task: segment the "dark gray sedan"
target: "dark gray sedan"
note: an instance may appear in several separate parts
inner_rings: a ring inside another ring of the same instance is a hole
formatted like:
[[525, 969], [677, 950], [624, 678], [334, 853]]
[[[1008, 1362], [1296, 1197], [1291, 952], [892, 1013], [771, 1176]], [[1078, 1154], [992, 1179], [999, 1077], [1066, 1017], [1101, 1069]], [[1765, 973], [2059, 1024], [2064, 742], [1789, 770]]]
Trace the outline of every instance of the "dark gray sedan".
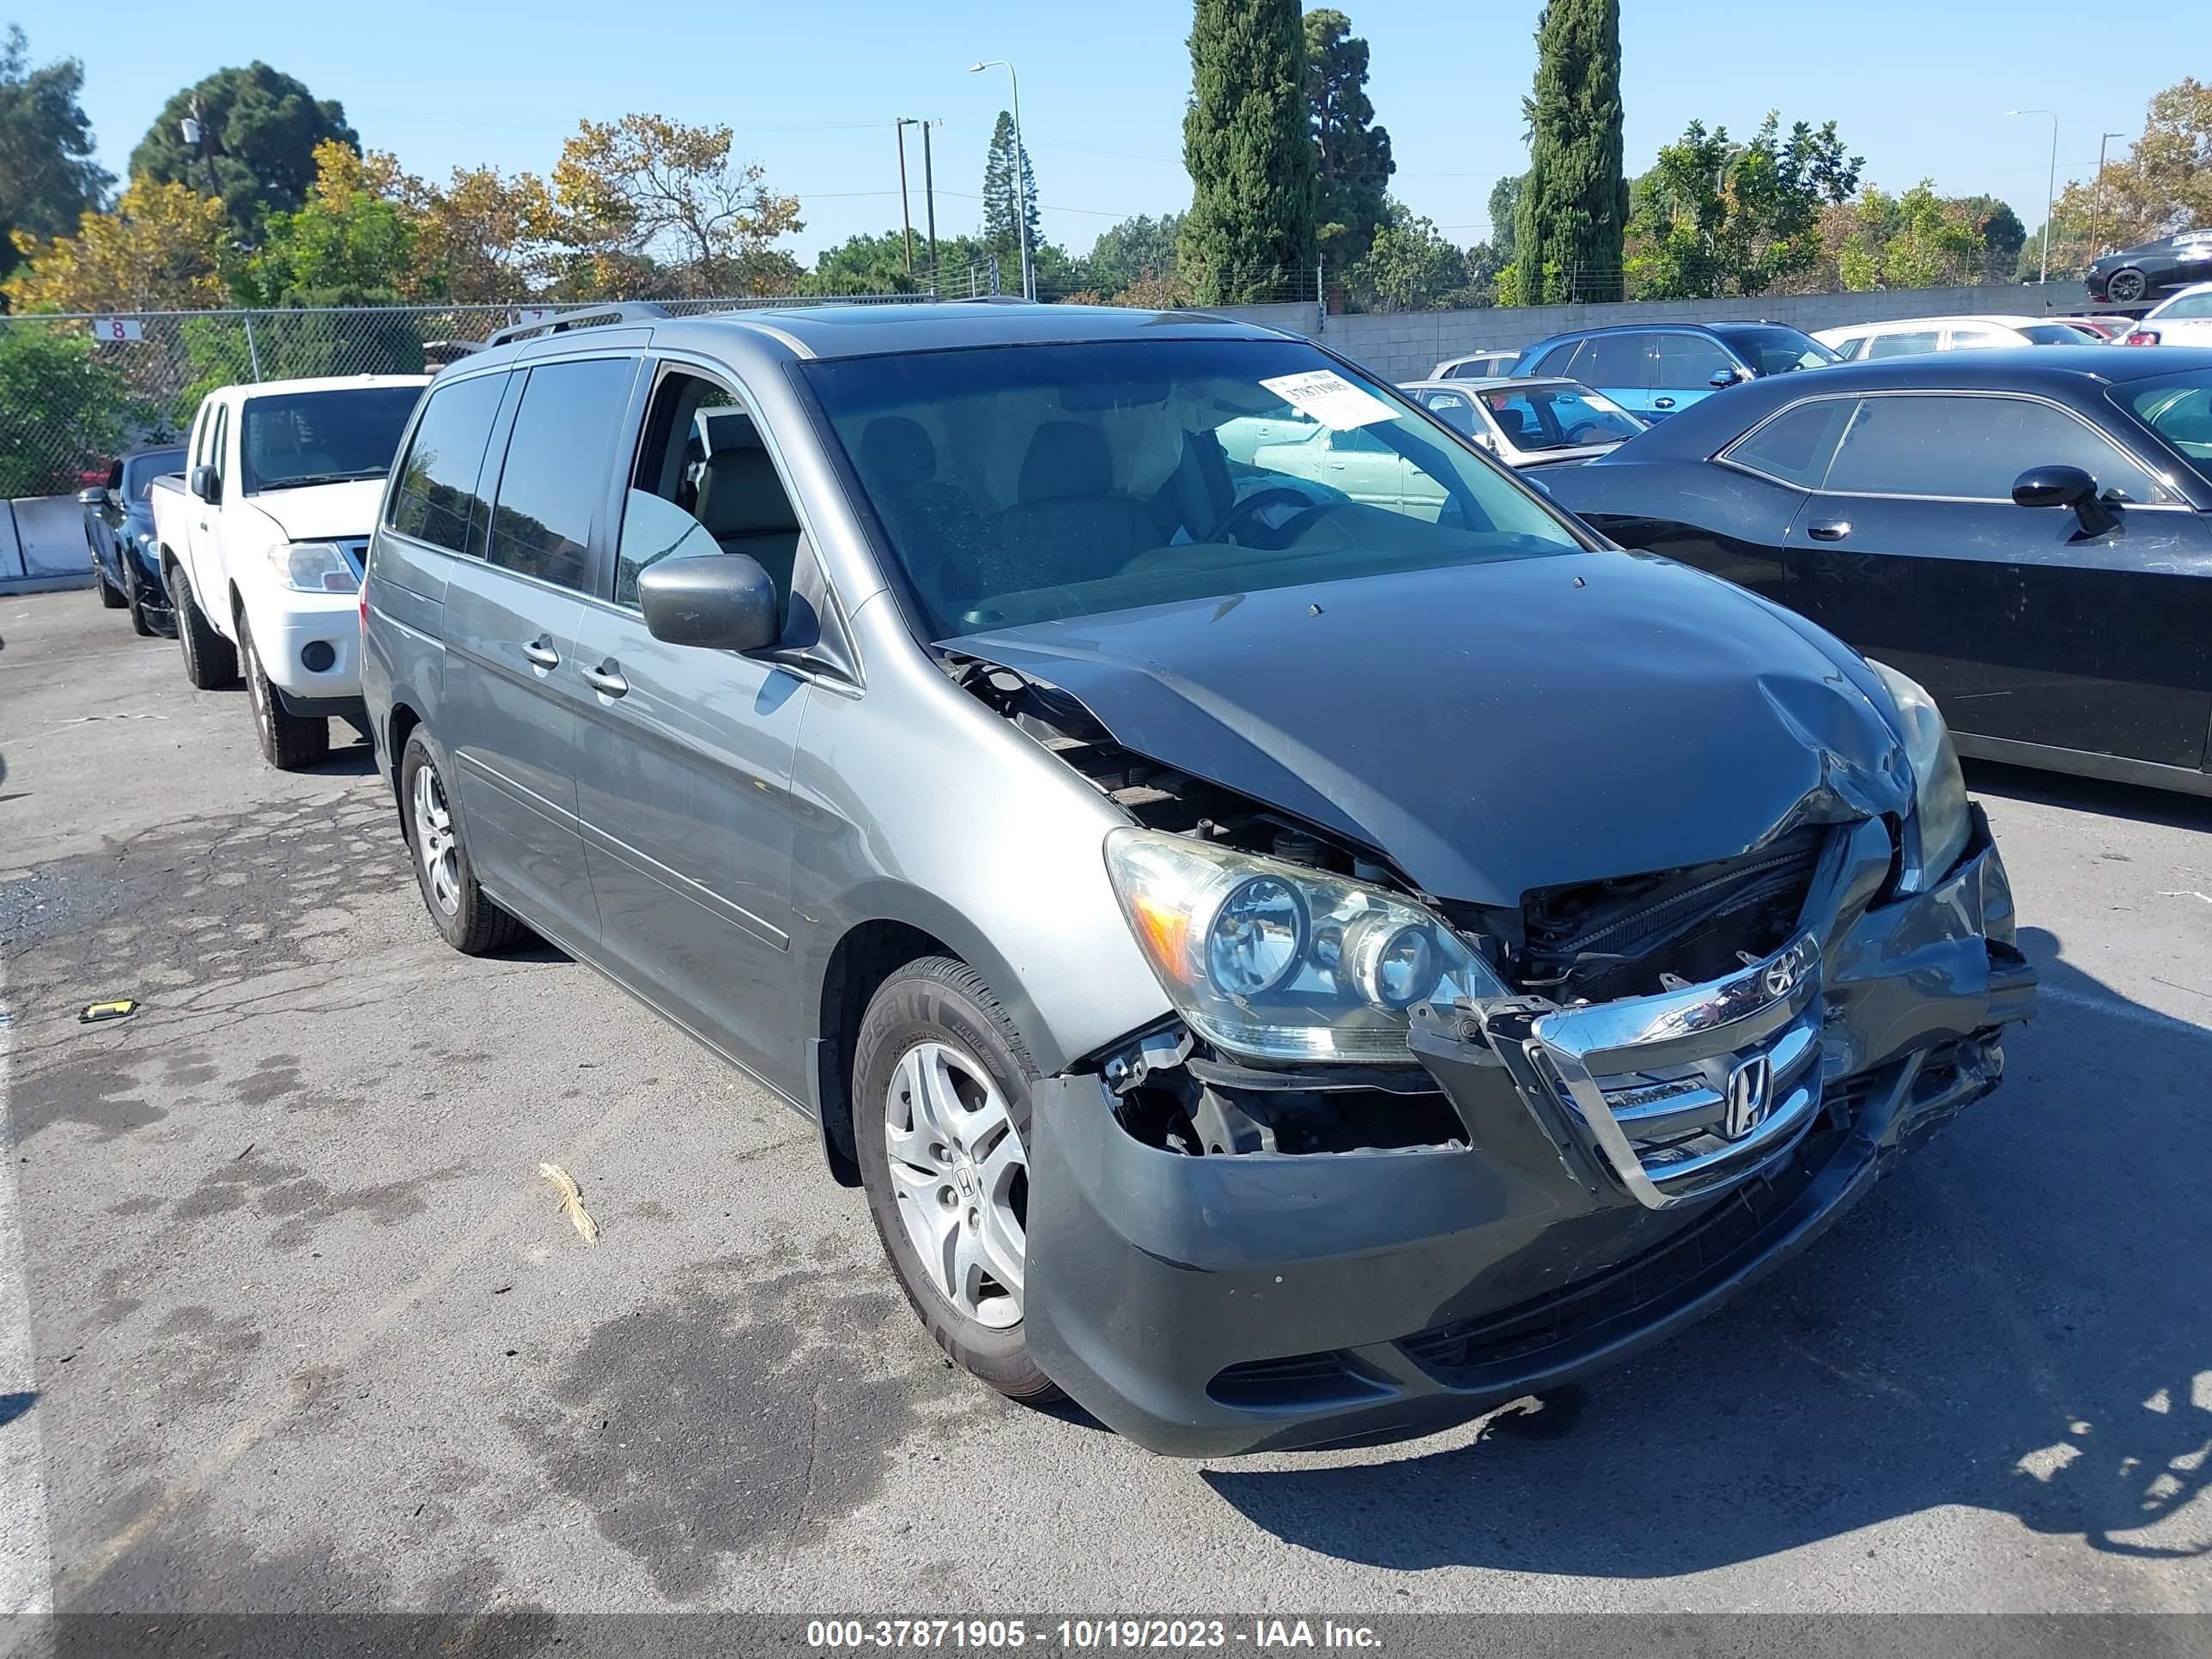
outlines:
[[149, 494], [154, 477], [183, 471], [185, 451], [179, 447], [146, 448], [113, 464], [106, 483], [79, 492], [96, 594], [104, 607], [128, 609], [134, 630], [143, 636], [174, 632], [173, 617], [156, 556]]
[[[401, 447], [368, 562], [362, 678], [375, 739], [431, 923], [465, 952], [544, 936], [750, 1072], [818, 1124], [828, 1169], [864, 1189], [888, 1258], [921, 1322], [956, 1363], [1018, 1400], [1068, 1395], [1146, 1446], [1184, 1455], [1316, 1445], [1415, 1431], [1568, 1380], [1691, 1323], [1819, 1234], [1903, 1151], [1998, 1083], [2003, 1028], [2034, 1006], [2004, 869], [1927, 694], [1742, 591], [1680, 565], [1609, 548], [1399, 392], [1304, 340], [1204, 315], [1060, 307], [921, 305], [672, 319], [653, 307], [599, 308], [507, 331], [432, 383]], [[1337, 489], [1267, 463], [1355, 434], [1400, 465], [1395, 484]]]

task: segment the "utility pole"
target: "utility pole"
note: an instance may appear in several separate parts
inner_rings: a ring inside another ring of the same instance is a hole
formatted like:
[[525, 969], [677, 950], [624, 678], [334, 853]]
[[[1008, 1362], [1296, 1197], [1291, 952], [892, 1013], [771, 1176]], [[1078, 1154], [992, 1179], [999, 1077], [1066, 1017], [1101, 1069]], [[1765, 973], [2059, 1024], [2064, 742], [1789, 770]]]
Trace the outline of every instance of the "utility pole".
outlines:
[[939, 273], [934, 210], [933, 179], [932, 165], [931, 130], [933, 122], [923, 121], [922, 125], [923, 159], [925, 179], [925, 200], [931, 294], [936, 295], [939, 288]]
[[2057, 112], [2047, 109], [2017, 109], [2006, 112], [2008, 116], [2014, 117], [2043, 113], [2050, 118], [2051, 125], [2051, 159], [2047, 182], [2045, 221], [2043, 232], [2039, 284], [2047, 285], [2052, 227], [2052, 210], [2055, 205], [2055, 177], [2058, 127]]
[[989, 60], [971, 64], [969, 73], [979, 72], [996, 66], [1007, 68], [1010, 79], [1014, 144], [1014, 167], [1017, 194], [1023, 297], [1033, 302], [1036, 297], [1030, 257], [1028, 226], [1030, 209], [1025, 148], [1024, 144], [1018, 80], [1014, 67], [1008, 60]]
[[919, 124], [908, 118], [898, 118], [895, 123], [897, 144], [905, 272], [911, 277], [914, 267], [912, 232], [908, 188], [908, 178], [902, 134], [907, 125]]
[[2123, 133], [2107, 132], [2100, 135], [2100, 158], [2092, 194], [2092, 226], [2089, 252], [2093, 260], [2101, 253], [2100, 231], [2101, 207], [2103, 191], [2103, 176], [2106, 163], [2106, 148], [2109, 139], [2114, 137], [2125, 137]]

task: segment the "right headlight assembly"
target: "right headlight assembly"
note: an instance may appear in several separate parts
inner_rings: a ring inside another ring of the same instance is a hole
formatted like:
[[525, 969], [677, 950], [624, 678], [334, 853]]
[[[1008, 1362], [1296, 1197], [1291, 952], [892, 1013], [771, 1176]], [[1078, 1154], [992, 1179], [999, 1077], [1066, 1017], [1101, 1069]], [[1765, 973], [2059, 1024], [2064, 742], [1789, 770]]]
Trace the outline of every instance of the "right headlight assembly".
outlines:
[[1420, 1002], [1504, 994], [1504, 988], [1480, 958], [1432, 913], [1396, 895], [1334, 874], [1157, 832], [1121, 826], [1107, 835], [1104, 852], [1111, 881], [1139, 945], [1179, 1012], [1198, 1033], [1229, 1054], [1264, 1060], [1382, 1064], [1406, 1062], [1410, 1008]]
[[1922, 892], [1943, 878], [1964, 851], [1971, 834], [1971, 814], [1961, 769], [1948, 726], [1929, 693], [1915, 681], [1883, 663], [1867, 658], [1868, 664], [1890, 691], [1902, 720], [1906, 753], [1915, 782], [1915, 809], [1907, 827], [1905, 866], [1899, 890], [1901, 896]]

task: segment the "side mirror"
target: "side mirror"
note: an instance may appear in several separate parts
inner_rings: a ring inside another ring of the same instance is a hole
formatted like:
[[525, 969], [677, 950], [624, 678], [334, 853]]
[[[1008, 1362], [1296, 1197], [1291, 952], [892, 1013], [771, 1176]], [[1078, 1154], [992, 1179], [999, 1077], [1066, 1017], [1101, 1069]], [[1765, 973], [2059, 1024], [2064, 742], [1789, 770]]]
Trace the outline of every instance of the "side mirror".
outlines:
[[2104, 533], [2118, 522], [2118, 513], [2100, 497], [2096, 479], [2083, 469], [2071, 465], [2054, 465], [2032, 468], [2017, 476], [2011, 497], [2016, 505], [2029, 507], [2071, 507], [2076, 514], [2083, 534], [2092, 537]]
[[82, 489], [77, 493], [76, 499], [82, 507], [97, 508], [104, 507], [107, 500], [107, 491], [103, 488], [94, 487]]
[[1723, 389], [1735, 386], [1746, 377], [1742, 371], [1735, 368], [1726, 368], [1715, 372], [1707, 383], [1715, 389]]
[[220, 498], [220, 486], [216, 473], [212, 466], [203, 465], [192, 467], [188, 475], [188, 488], [193, 495], [211, 505]]
[[654, 637], [668, 643], [747, 653], [775, 645], [780, 633], [779, 599], [774, 582], [757, 560], [739, 553], [666, 559], [647, 567], [638, 576], [639, 601], [647, 628]]

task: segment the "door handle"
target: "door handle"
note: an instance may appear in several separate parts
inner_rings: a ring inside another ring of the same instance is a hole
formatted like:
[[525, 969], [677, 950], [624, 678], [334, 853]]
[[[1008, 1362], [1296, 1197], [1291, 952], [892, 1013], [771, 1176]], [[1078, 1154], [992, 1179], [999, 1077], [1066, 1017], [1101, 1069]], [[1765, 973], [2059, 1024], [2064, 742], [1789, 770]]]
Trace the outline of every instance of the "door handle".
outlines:
[[596, 690], [611, 697], [619, 697], [626, 694], [629, 688], [627, 681], [619, 672], [618, 665], [613, 658], [606, 659], [597, 669], [586, 668], [580, 671], [582, 678]]
[[1817, 522], [1807, 526], [1807, 534], [1811, 539], [1824, 542], [1836, 542], [1844, 539], [1851, 530], [1850, 521], [1838, 520]]
[[1653, 399], [1653, 407], [1670, 410], [1675, 407], [1676, 401], [1673, 397], [1661, 396]]
[[528, 660], [538, 666], [550, 670], [559, 665], [560, 656], [551, 645], [547, 636], [541, 635], [538, 638], [520, 647], [522, 653]]

